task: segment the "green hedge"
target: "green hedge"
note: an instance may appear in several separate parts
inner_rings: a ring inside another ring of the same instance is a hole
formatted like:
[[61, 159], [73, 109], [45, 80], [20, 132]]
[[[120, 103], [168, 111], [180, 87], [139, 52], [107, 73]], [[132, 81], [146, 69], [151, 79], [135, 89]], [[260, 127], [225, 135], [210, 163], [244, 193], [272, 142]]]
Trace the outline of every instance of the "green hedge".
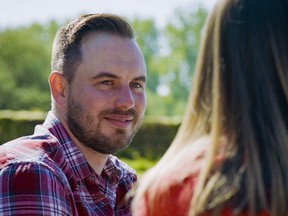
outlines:
[[[170, 144], [174, 137], [177, 131], [180, 124], [180, 118], [174, 117], [175, 118], [163, 117], [146, 117], [142, 125], [131, 144], [127, 149], [118, 153], [117, 156], [134, 159], [132, 158], [143, 157], [150, 159], [155, 160], [160, 158], [164, 153]], [[9, 111], [0, 111], [0, 144], [8, 141], [18, 137], [28, 135], [33, 133], [35, 125], [42, 123], [45, 118], [46, 113], [37, 112], [19, 111]]]
[[0, 144], [1, 144], [15, 138], [33, 133], [35, 125], [40, 124], [42, 123], [45, 118], [46, 114], [45, 113], [37, 112], [20, 111], [16, 111], [2, 110], [4, 111], [0, 111]]
[[130, 158], [144, 157], [149, 159], [156, 160], [160, 158], [164, 153], [167, 149], [175, 136], [179, 126], [180, 121], [174, 118], [162, 117], [146, 117], [146, 118], [131, 144], [125, 151], [118, 153], [119, 156]]

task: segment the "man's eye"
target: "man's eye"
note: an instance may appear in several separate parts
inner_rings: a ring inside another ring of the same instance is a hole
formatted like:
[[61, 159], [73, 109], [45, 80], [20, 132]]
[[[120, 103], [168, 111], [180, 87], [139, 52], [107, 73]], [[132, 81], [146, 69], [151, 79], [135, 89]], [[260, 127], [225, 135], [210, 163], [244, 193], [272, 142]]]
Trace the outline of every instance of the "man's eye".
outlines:
[[104, 85], [112, 85], [112, 82], [108, 80], [104, 80], [104, 81], [99, 82]]
[[133, 83], [132, 82], [131, 87], [136, 88], [142, 88], [142, 85], [139, 83]]

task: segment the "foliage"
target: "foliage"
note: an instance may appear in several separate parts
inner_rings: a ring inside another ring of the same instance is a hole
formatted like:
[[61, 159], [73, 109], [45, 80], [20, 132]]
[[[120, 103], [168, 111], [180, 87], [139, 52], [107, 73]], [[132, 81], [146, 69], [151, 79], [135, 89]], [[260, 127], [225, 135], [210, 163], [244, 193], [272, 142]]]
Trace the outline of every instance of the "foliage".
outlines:
[[146, 171], [151, 168], [155, 165], [157, 161], [156, 160], [152, 160], [145, 158], [139, 157], [135, 157], [137, 158], [130, 159], [124, 158], [120, 158], [120, 159], [134, 169], [137, 173], [138, 177], [141, 177], [145, 171]]
[[17, 111], [3, 110], [1, 111], [0, 112], [0, 145], [3, 143], [16, 138], [27, 135], [32, 134], [36, 125], [42, 123], [46, 115], [47, 114], [37, 111], [30, 112], [26, 111]]
[[0, 109], [29, 109], [48, 110], [50, 106], [50, 97], [49, 88], [47, 80], [50, 72], [49, 62], [52, 44], [55, 32], [58, 27], [57, 22], [52, 22], [45, 26], [37, 24], [32, 24], [31, 26], [14, 29], [7, 29], [1, 32], [0, 33]]
[[[143, 52], [146, 62], [148, 75], [147, 92], [147, 108], [146, 115], [179, 115], [183, 114], [190, 86], [190, 82], [192, 77], [197, 53], [201, 30], [206, 16], [206, 11], [201, 6], [195, 10], [191, 8], [181, 8], [177, 9], [171, 18], [171, 22], [162, 28], [158, 28], [153, 19], [143, 19], [135, 18], [129, 21], [135, 30], [135, 34], [139, 45]], [[27, 26], [11, 29], [4, 29], [0, 30], [0, 109], [6, 109], [19, 110], [23, 109], [48, 111], [50, 108], [50, 94], [47, 80], [50, 72], [50, 59], [52, 44], [56, 30], [64, 23], [59, 23], [52, 21], [42, 25], [35, 23]], [[165, 87], [167, 92], [159, 92], [160, 86]]]
[[[167, 25], [164, 31], [167, 41], [169, 49], [168, 54], [164, 56], [161, 63], [165, 68], [166, 74], [162, 78], [165, 84], [170, 86], [171, 91], [169, 97], [166, 101], [167, 113], [169, 115], [178, 115], [184, 111], [183, 108], [185, 107], [191, 85], [191, 82], [195, 65], [201, 34], [201, 30], [205, 20], [207, 13], [201, 6], [196, 11], [190, 11], [189, 8], [177, 9], [174, 16], [170, 24]], [[176, 106], [180, 104], [180, 106]]]
[[162, 120], [159, 116], [154, 116], [144, 121], [138, 132], [135, 136], [132, 142], [129, 147], [124, 151], [119, 152], [116, 156], [129, 158], [133, 159], [135, 158], [142, 157], [153, 160], [157, 160], [164, 154], [174, 138], [179, 127], [179, 121], [170, 121], [170, 116], [167, 121], [167, 119]]

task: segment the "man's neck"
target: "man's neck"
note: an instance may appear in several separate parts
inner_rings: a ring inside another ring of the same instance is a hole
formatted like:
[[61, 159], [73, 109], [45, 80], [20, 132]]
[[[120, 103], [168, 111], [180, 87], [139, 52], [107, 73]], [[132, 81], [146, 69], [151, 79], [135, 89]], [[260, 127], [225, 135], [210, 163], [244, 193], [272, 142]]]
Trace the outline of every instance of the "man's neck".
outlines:
[[53, 112], [54, 114], [60, 121], [64, 127], [75, 144], [79, 149], [81, 153], [82, 153], [84, 157], [90, 165], [98, 175], [101, 175], [107, 160], [109, 156], [109, 154], [103, 154], [95, 151], [90, 148], [87, 147], [80, 142], [79, 141], [70, 130], [63, 115], [60, 114], [56, 112]]
[[98, 175], [102, 175], [101, 174], [103, 170], [107, 160], [109, 156], [110, 155], [104, 154], [102, 154], [91, 149], [87, 147], [82, 144], [76, 143], [77, 146], [87, 161], [94, 170]]

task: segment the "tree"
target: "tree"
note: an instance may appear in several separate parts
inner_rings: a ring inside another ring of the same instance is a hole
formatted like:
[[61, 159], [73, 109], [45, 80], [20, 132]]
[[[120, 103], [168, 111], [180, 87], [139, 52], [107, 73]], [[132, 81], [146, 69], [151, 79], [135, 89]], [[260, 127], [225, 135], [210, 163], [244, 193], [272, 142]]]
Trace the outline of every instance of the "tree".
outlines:
[[192, 11], [187, 8], [180, 8], [176, 10], [175, 15], [171, 20], [170, 24], [167, 25], [164, 31], [169, 50], [167, 55], [162, 57], [161, 66], [165, 67], [166, 73], [162, 78], [164, 84], [170, 87], [170, 95], [168, 96], [166, 107], [167, 107], [166, 114], [171, 115], [176, 115], [183, 114], [185, 105], [186, 103], [191, 85], [197, 54], [201, 36], [201, 31], [207, 15], [207, 11], [203, 7], [199, 6], [196, 10]]
[[13, 29], [7, 29], [1, 32], [0, 33], [0, 96], [0, 109], [33, 109], [48, 110], [50, 107], [50, 98], [48, 82], [48, 78], [50, 71], [50, 56], [52, 43], [54, 35], [58, 26], [56, 22], [52, 21], [48, 25], [33, 24], [28, 27], [24, 27]]

